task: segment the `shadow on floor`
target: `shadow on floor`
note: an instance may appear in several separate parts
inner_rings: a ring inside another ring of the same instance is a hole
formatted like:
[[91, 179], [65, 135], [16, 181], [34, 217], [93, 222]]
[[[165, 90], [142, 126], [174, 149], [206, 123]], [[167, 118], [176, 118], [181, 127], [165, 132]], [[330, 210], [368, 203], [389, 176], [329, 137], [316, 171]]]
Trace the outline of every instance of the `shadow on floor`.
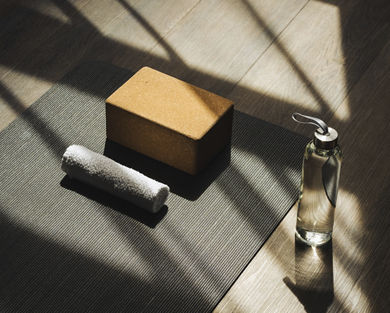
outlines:
[[333, 272], [333, 262], [332, 243], [331, 241], [325, 245], [314, 248], [301, 243], [297, 238], [295, 241], [295, 269], [294, 273], [295, 279], [295, 284], [289, 277], [285, 277], [283, 281], [304, 306], [307, 313], [326, 313], [328, 308], [333, 302], [334, 297]]

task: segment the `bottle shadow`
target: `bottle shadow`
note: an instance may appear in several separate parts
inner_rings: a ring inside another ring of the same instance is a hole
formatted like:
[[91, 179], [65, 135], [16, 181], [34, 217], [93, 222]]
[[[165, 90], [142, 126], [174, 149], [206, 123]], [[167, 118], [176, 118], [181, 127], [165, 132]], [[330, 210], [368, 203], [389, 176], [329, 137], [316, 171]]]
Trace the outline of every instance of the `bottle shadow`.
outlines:
[[333, 271], [333, 262], [332, 243], [331, 241], [322, 246], [316, 247], [311, 247], [295, 239], [295, 270], [294, 268], [295, 283], [288, 277], [286, 277], [282, 280], [304, 306], [306, 312], [313, 313], [317, 313], [326, 312], [328, 308], [332, 303], [334, 298]]

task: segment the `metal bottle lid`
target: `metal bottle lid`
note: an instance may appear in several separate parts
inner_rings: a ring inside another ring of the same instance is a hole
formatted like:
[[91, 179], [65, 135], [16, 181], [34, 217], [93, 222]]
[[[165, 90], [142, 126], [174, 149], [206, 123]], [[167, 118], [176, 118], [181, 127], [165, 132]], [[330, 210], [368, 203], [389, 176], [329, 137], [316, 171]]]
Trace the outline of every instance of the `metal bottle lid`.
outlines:
[[314, 143], [316, 147], [321, 149], [328, 150], [332, 149], [337, 146], [338, 134], [336, 130], [330, 127], [328, 127], [328, 133], [323, 135], [321, 127], [320, 129], [319, 127], [314, 133]]
[[[299, 123], [306, 124], [310, 124], [314, 125], [318, 127], [314, 133], [314, 143], [317, 148], [321, 149], [328, 150], [332, 149], [337, 146], [338, 134], [336, 130], [330, 127], [328, 127], [326, 123], [320, 119], [298, 113], [293, 113], [292, 116], [293, 120]], [[304, 119], [300, 121], [298, 118]]]

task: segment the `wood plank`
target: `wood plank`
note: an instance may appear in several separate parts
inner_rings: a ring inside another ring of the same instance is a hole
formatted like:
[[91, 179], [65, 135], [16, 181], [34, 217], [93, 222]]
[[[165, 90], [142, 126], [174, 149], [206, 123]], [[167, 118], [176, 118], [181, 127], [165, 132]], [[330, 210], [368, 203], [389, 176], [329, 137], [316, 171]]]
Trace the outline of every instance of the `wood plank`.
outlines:
[[[174, 52], [170, 57], [169, 62], [162, 63], [158, 60], [152, 59], [147, 63], [151, 66], [194, 84], [225, 96], [245, 74], [262, 53], [269, 47], [273, 40], [257, 22], [250, 18], [245, 6], [241, 1], [233, 0], [227, 1], [213, 0], [202, 2], [187, 15], [164, 40]], [[291, 1], [285, 0], [265, 0], [256, 2], [255, 8], [269, 17], [275, 37], [283, 30], [307, 2], [306, 0], [295, 0]], [[152, 50], [152, 54], [163, 55], [165, 49], [164, 45], [159, 45]]]
[[[76, 8], [68, 3], [62, 9], [65, 13], [77, 15], [78, 20], [82, 19], [84, 23], [77, 27], [62, 27], [56, 36], [56, 40], [47, 42], [34, 54], [33, 63], [28, 56], [18, 65], [17, 69], [2, 79], [3, 87], [16, 97], [22, 105], [16, 110], [9, 107], [3, 100], [0, 104], [0, 110], [4, 128], [16, 115], [41, 95], [70, 68], [82, 60], [88, 58], [98, 58], [137, 70], [143, 64], [155, 65], [172, 73], [184, 72], [183, 78], [196, 84], [205, 86], [214, 91], [221, 93], [225, 90], [230, 90], [236, 81], [226, 82], [227, 78], [222, 78], [188, 67], [176, 54], [172, 44], [162, 40], [164, 34], [168, 33], [171, 29], [162, 29], [163, 26], [174, 27], [169, 22], [169, 16], [174, 16], [173, 20], [179, 21], [191, 10], [190, 1], [179, 7], [183, 11], [182, 16], [178, 18], [179, 12], [171, 9], [178, 7], [168, 2], [164, 2], [164, 6], [159, 5], [157, 10], [156, 3], [152, 6], [138, 4], [134, 9], [135, 13], [128, 10], [129, 5], [123, 1], [119, 3], [123, 8], [125, 13], [118, 17], [116, 10], [111, 9], [108, 2], [104, 2], [98, 7], [88, 3], [79, 9], [79, 14], [75, 13]], [[234, 49], [229, 49], [228, 45], [231, 40], [229, 36], [221, 36], [227, 40], [223, 41], [227, 51], [234, 51], [228, 57], [235, 55], [234, 69], [242, 75], [247, 69], [242, 65], [249, 66], [254, 61], [257, 54], [262, 52], [268, 47], [269, 43], [263, 44], [261, 39], [265, 36], [261, 30], [252, 32], [257, 26], [253, 22], [249, 28], [245, 17], [235, 18], [238, 12], [228, 13], [242, 3], [237, 1], [227, 2], [219, 1], [210, 10], [210, 4], [203, 6], [202, 10], [181, 22], [181, 31], [171, 32], [180, 45], [182, 36], [186, 39], [191, 37], [191, 28], [198, 39], [195, 45], [201, 47], [208, 43], [202, 41], [207, 33], [211, 33], [208, 28], [214, 25], [196, 29], [203, 25], [201, 14], [208, 14], [208, 10], [215, 15], [210, 17], [210, 21], [216, 18], [222, 20], [219, 30], [223, 31], [227, 24], [233, 25], [226, 29], [230, 33], [232, 29], [237, 28], [234, 39], [240, 38], [239, 33], [251, 35], [242, 37], [246, 40], [242, 44], [248, 45], [253, 41], [258, 42], [257, 46], [252, 45], [247, 49], [243, 49], [240, 45], [236, 44]], [[286, 15], [282, 9], [275, 10], [272, 1], [268, 0], [259, 4], [264, 11], [275, 17], [277, 21], [275, 28], [280, 31], [299, 10], [307, 0], [296, 0], [291, 3], [286, 0], [280, 0], [281, 7], [291, 8]], [[152, 17], [164, 22], [160, 25], [156, 22], [154, 27], [142, 21], [142, 14], [138, 12], [138, 6], [144, 10], [143, 14], [149, 13]], [[108, 23], [106, 36], [91, 25]], [[102, 14], [97, 14], [97, 20], [92, 23], [95, 10], [99, 12], [109, 12], [103, 15], [103, 21], [98, 22]], [[145, 51], [154, 46], [163, 50], [159, 52], [153, 51], [150, 55]], [[208, 52], [209, 57], [215, 59], [216, 51], [211, 48]], [[117, 40], [110, 37], [115, 33], [125, 33]], [[218, 65], [228, 73], [225, 63], [221, 61]], [[55, 56], [48, 57], [52, 51], [62, 51]], [[144, 42], [140, 49], [134, 48], [138, 42]], [[213, 36], [215, 40], [219, 39], [218, 32], [214, 31]], [[159, 29], [157, 36], [150, 29]], [[164, 63], [164, 56], [168, 53], [168, 61]], [[116, 18], [112, 25], [106, 21]], [[224, 9], [223, 14], [219, 13], [222, 5]], [[88, 19], [82, 16], [93, 15]], [[164, 15], [166, 19], [157, 19]], [[238, 63], [245, 59], [244, 64]], [[190, 48], [189, 55], [193, 55]], [[248, 59], [248, 50], [251, 56]], [[221, 55], [218, 59], [223, 60]], [[191, 27], [187, 27], [188, 22]]]
[[[390, 152], [387, 144], [385, 150], [381, 142], [389, 142], [389, 109], [386, 103], [390, 96], [387, 87], [389, 83], [389, 44], [383, 49], [389, 37], [388, 23], [384, 22], [389, 10], [388, 4], [378, 1], [367, 8], [365, 3], [341, 2], [337, 9], [341, 21], [337, 23], [339, 30], [330, 24], [336, 22], [335, 10], [329, 4], [310, 2], [302, 11], [239, 84], [229, 97], [240, 102], [240, 109], [262, 118], [309, 135], [311, 131], [302, 131], [290, 121], [290, 113], [298, 110], [320, 114], [330, 120], [329, 124], [339, 130], [346, 159], [343, 166], [333, 245], [329, 256], [329, 249], [317, 249], [317, 255], [325, 255], [328, 262], [312, 253], [306, 253], [304, 259], [300, 249], [294, 248], [294, 234], [296, 207], [291, 211], [216, 309], [215, 312], [282, 312], [325, 311], [330, 304], [329, 311], [362, 311], [379, 312], [386, 311], [390, 303], [387, 296], [389, 289], [388, 268], [382, 260], [388, 258], [388, 249], [384, 247], [389, 235], [388, 197], [389, 179], [384, 175], [379, 174], [389, 172], [389, 164], [385, 157]], [[374, 63], [348, 96], [346, 94], [365, 72], [375, 58]], [[304, 269], [303, 264], [318, 262], [318, 268]], [[327, 289], [317, 288], [325, 282]], [[334, 280], [334, 284], [329, 284], [329, 280]], [[317, 24], [310, 21], [322, 21]], [[329, 257], [334, 261], [329, 264]]]
[[[63, 27], [80, 24], [80, 19], [74, 20], [77, 16], [78, 11], [70, 12], [63, 12], [60, 7], [51, 1], [34, 2], [20, 1], [13, 1], [10, 3], [4, 3], [0, 4], [2, 27], [0, 31], [0, 38], [3, 48], [0, 55], [0, 78], [17, 67], [27, 57], [28, 57], [45, 42], [51, 39], [53, 35]], [[78, 8], [82, 8], [89, 0], [77, 1]]]
[[[335, 286], [343, 286], [352, 279], [353, 287], [343, 294], [345, 304], [349, 306], [350, 311], [363, 311], [382, 312], [388, 310], [390, 303], [388, 295], [390, 291], [390, 269], [387, 265], [387, 260], [389, 256], [388, 243], [390, 239], [390, 213], [388, 209], [390, 201], [390, 179], [388, 175], [390, 168], [389, 156], [390, 150], [390, 125], [389, 121], [390, 109], [388, 102], [390, 98], [390, 40], [375, 61], [353, 89], [348, 101], [352, 114], [348, 123], [339, 122], [336, 114], [332, 121], [343, 135], [344, 149], [345, 158], [341, 185], [348, 197], [340, 199], [340, 209], [336, 215], [336, 227], [339, 226], [336, 233], [334, 254], [337, 259], [334, 270], [343, 274], [335, 277]], [[343, 111], [343, 105], [338, 109]], [[355, 201], [349, 201], [352, 196]]]
[[[157, 40], [150, 40], [141, 50], [132, 48], [131, 42], [135, 43], [146, 36], [150, 37], [136, 19], [128, 19], [130, 14], [122, 4], [116, 1], [92, 1], [78, 7], [67, 1], [58, 1], [57, 3], [66, 14], [71, 18], [74, 23], [70, 25], [63, 25], [57, 29], [55, 33], [46, 40], [41, 41], [39, 47], [23, 57], [20, 62], [15, 62], [9, 65], [13, 70], [5, 74], [1, 80], [3, 95], [0, 100], [0, 129], [4, 128], [21, 112], [45, 92], [70, 69], [83, 60], [95, 57], [95, 42], [103, 42], [104, 52], [109, 56], [113, 56], [114, 52], [131, 59], [134, 54], [142, 56], [156, 44]], [[174, 25], [172, 21], [177, 20], [179, 15], [184, 15], [198, 2], [194, 1], [186, 1], [182, 6], [176, 6], [178, 10], [172, 10], [175, 1], [165, 1], [163, 6], [159, 6], [159, 14], [155, 15], [156, 19], [164, 15], [165, 19], [160, 20], [156, 23], [160, 33], [165, 35]], [[129, 41], [122, 44], [103, 35], [106, 32], [114, 32], [123, 27], [121, 22], [126, 24], [131, 31], [130, 34], [137, 34]], [[135, 10], [141, 9], [155, 11], [156, 5], [149, 7], [140, 1], [135, 1]], [[33, 15], [33, 19], [41, 19], [41, 14]], [[11, 97], [15, 100], [10, 103], [6, 103]], [[114, 49], [115, 46], [119, 47], [119, 51]], [[48, 34], [44, 31], [42, 37]], [[110, 26], [112, 21], [115, 27]]]
[[[388, 296], [390, 285], [390, 270], [386, 261], [389, 256], [388, 243], [390, 239], [390, 213], [388, 209], [390, 201], [389, 191], [390, 185], [388, 156], [390, 152], [390, 125], [389, 121], [390, 109], [388, 102], [390, 98], [390, 40], [380, 54], [352, 90], [348, 98], [343, 101], [338, 110], [344, 110], [345, 105], [351, 106], [351, 116], [348, 122], [340, 121], [336, 113], [330, 123], [339, 130], [345, 158], [342, 169], [339, 197], [336, 212], [333, 243], [332, 247], [317, 248], [315, 253], [305, 252], [303, 258], [302, 249], [294, 245], [294, 231], [296, 215], [296, 206], [286, 217], [216, 309], [215, 312], [303, 312], [308, 309], [311, 313], [327, 309], [331, 312], [385, 312], [390, 304]], [[321, 290], [317, 285], [325, 283], [327, 288]], [[301, 266], [313, 263], [319, 264], [315, 267]]]
[[[351, 113], [346, 102], [345, 109], [335, 113], [339, 106], [346, 97], [348, 92], [375, 58], [390, 37], [390, 24], [385, 21], [389, 18], [389, 3], [382, 0], [368, 1], [341, 1], [336, 3], [331, 1], [310, 1], [283, 33], [277, 39], [239, 83], [229, 97], [240, 103], [239, 108], [246, 112], [253, 114], [271, 122], [296, 130], [298, 129], [290, 119], [291, 112], [300, 111], [321, 116], [328, 121], [334, 114], [338, 114], [338, 119], [347, 121]], [[252, 18], [258, 21], [259, 27], [269, 24], [267, 16], [260, 10], [256, 10], [249, 1], [243, 0], [252, 14]], [[270, 36], [274, 33], [270, 28]]]
[[[119, 15], [116, 10], [107, 10], [109, 3], [105, 2], [90, 3], [85, 1], [77, 2], [78, 7], [73, 6], [72, 2], [62, 1], [56, 1], [57, 6], [70, 18], [71, 23], [67, 24], [53, 18], [46, 16], [47, 10], [45, 6], [43, 12], [36, 10], [29, 9], [27, 28], [37, 28], [38, 32], [35, 36], [36, 43], [27, 42], [26, 51], [19, 45], [11, 46], [12, 50], [5, 54], [2, 65], [4, 70], [1, 80], [0, 121], [1, 130], [7, 125], [35, 100], [51, 87], [53, 83], [63, 76], [79, 60], [85, 49], [85, 43], [91, 36], [99, 34], [84, 16], [91, 15], [93, 11], [108, 11], [101, 22], [106, 22]], [[21, 43], [25, 40], [25, 31], [16, 34], [16, 42]], [[17, 57], [16, 59], [6, 57], [14, 53]], [[34, 34], [27, 32], [29, 36]]]
[[[164, 60], [169, 60], [170, 55], [174, 54], [171, 47], [166, 45], [164, 38], [192, 9], [198, 5], [199, 0], [187, 0], [178, 2], [173, 0], [163, 2], [155, 1], [145, 1], [141, 2], [136, 5], [130, 5], [125, 1], [119, 0], [123, 11], [122, 15], [107, 26], [103, 33], [103, 37], [96, 41], [86, 57], [90, 59], [97, 59], [136, 71], [145, 65], [146, 60], [151, 57], [158, 62], [164, 62]], [[164, 46], [165, 51], [160, 54], [153, 54], [149, 56], [150, 51], [158, 45]]]

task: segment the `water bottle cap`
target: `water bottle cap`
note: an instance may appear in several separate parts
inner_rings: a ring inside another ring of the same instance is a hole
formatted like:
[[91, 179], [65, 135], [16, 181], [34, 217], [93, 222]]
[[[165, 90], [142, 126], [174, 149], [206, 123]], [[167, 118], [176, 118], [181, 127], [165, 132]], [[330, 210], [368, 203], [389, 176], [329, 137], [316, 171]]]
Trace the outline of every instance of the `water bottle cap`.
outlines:
[[315, 131], [314, 134], [314, 143], [316, 147], [321, 149], [328, 150], [332, 149], [337, 146], [338, 134], [336, 130], [330, 127], [328, 127], [328, 133], [326, 134], [321, 133], [322, 130], [320, 128]]
[[314, 133], [314, 143], [316, 147], [321, 149], [328, 150], [333, 149], [337, 144], [338, 134], [336, 130], [330, 127], [328, 127], [326, 123], [320, 119], [311, 116], [303, 115], [299, 113], [293, 113], [292, 116], [293, 120], [299, 123], [304, 124], [309, 124], [313, 125], [317, 127], [316, 131]]

